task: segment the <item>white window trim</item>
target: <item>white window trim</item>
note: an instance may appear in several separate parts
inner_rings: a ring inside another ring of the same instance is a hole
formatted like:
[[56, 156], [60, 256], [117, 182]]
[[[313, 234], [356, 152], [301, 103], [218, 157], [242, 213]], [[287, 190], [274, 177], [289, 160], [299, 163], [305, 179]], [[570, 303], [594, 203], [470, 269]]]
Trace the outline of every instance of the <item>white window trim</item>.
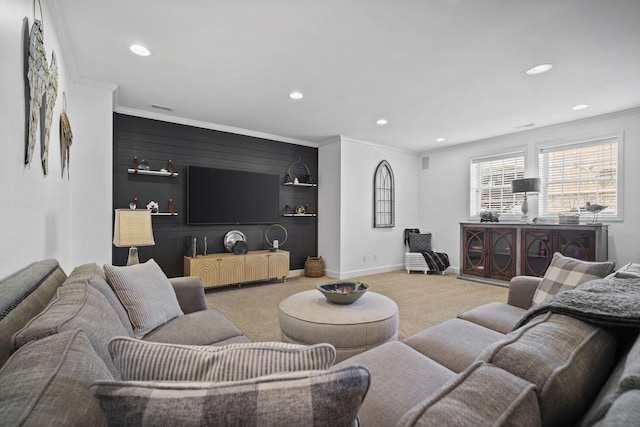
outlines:
[[[477, 214], [471, 216], [471, 211], [472, 205], [471, 200], [472, 196], [471, 177], [471, 169], [474, 163], [487, 162], [510, 158], [523, 156], [524, 162], [524, 170], [525, 176], [527, 169], [527, 154], [525, 149], [519, 149], [516, 151], [480, 156], [473, 157], [469, 159], [469, 166], [468, 170], [469, 174], [467, 182], [469, 183], [468, 193], [468, 206], [467, 211], [469, 215], [468, 220], [471, 221], [477, 221], [481, 217]], [[500, 222], [518, 222], [523, 214], [519, 213], [515, 213], [511, 214], [505, 213], [500, 215]]]
[[[616, 138], [618, 143], [618, 153], [617, 157], [618, 164], [617, 181], [617, 215], [605, 214], [598, 215], [598, 222], [620, 222], [624, 220], [624, 130], [615, 131], [598, 134], [592, 134], [587, 136], [568, 138], [540, 143], [536, 144], [536, 159], [538, 174], [540, 170], [539, 156], [542, 150], [546, 150], [556, 148], [568, 147], [574, 145], [597, 144], [598, 141], [609, 139]], [[592, 214], [582, 211], [580, 212], [580, 223], [587, 223], [592, 221]], [[557, 220], [557, 214], [544, 214], [540, 213], [540, 217], [547, 219], [552, 219]], [[539, 197], [543, 197], [541, 192]]]

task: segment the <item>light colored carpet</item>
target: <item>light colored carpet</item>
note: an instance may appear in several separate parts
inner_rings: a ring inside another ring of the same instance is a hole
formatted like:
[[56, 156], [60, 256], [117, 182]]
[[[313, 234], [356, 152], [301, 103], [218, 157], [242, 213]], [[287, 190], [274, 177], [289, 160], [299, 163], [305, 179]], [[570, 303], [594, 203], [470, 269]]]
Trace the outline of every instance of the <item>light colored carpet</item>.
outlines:
[[[369, 285], [369, 290], [385, 295], [397, 302], [400, 317], [399, 330], [399, 340], [407, 337], [427, 327], [455, 317], [459, 313], [488, 302], [506, 302], [508, 288], [484, 284], [458, 279], [456, 274], [436, 275], [425, 275], [417, 272], [409, 274], [403, 270], [391, 272], [359, 277], [351, 279], [363, 282]], [[317, 284], [329, 282], [335, 280], [327, 277], [313, 278], [301, 277], [288, 278], [286, 282], [265, 282], [210, 289], [206, 290], [206, 300], [209, 307], [218, 309], [239, 327], [252, 341], [280, 341], [280, 331], [278, 321], [278, 305], [284, 298], [295, 293], [316, 288]]]

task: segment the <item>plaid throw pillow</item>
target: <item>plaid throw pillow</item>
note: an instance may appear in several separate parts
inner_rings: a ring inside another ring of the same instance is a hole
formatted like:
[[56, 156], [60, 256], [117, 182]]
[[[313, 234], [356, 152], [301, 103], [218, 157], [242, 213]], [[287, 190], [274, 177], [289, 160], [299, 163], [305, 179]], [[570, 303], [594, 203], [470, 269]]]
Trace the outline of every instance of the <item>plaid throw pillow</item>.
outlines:
[[366, 367], [350, 366], [341, 369], [325, 371], [306, 371], [266, 376], [240, 382], [133, 382], [101, 381], [94, 383], [91, 389], [107, 416], [109, 425], [122, 425], [125, 420], [128, 425], [163, 426], [175, 425], [206, 426], [280, 427], [285, 426], [351, 426], [356, 424], [358, 412], [369, 388], [370, 375]]
[[124, 337], [116, 337], [109, 342], [109, 351], [123, 381], [238, 381], [281, 372], [313, 370], [330, 368], [335, 360], [336, 352], [331, 344], [319, 344], [309, 346], [275, 342], [247, 343], [230, 344], [223, 346], [203, 346], [179, 345], [142, 341]]
[[426, 252], [432, 250], [431, 243], [431, 233], [422, 234], [418, 233], [409, 233], [409, 248], [410, 252]]
[[587, 262], [564, 256], [559, 253], [555, 253], [542, 281], [534, 294], [533, 303], [538, 304], [544, 301], [548, 298], [560, 292], [573, 289], [582, 284], [591, 280], [603, 278], [612, 272], [615, 264], [613, 261], [599, 262]]

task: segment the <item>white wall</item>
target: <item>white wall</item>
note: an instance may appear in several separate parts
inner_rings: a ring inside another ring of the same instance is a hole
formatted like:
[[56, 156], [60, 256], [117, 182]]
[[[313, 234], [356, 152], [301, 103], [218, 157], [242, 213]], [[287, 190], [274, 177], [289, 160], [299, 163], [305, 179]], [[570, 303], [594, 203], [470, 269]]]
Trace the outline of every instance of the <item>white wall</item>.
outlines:
[[[5, 1], [0, 3], [0, 50], [2, 57], [0, 64], [0, 144], [4, 158], [0, 170], [0, 185], [2, 189], [2, 206], [0, 220], [0, 279], [34, 261], [46, 258], [56, 258], [67, 273], [82, 260], [106, 262], [111, 260], [111, 246], [108, 238], [111, 228], [111, 190], [112, 90], [80, 86], [71, 81], [60, 43], [47, 7], [43, 1], [45, 30], [44, 41], [48, 61], [51, 61], [51, 52], [55, 50], [59, 72], [58, 95], [55, 106], [49, 149], [49, 173], [45, 177], [40, 160], [41, 151], [37, 142], [30, 167], [24, 166], [25, 150], [25, 109], [23, 55], [23, 31], [29, 32], [33, 19], [33, 1]], [[67, 109], [74, 135], [71, 151], [71, 180], [61, 178], [59, 126], [63, 92], [66, 92]], [[74, 246], [81, 242], [85, 244], [80, 247]]]
[[[526, 176], [537, 176], [537, 146], [557, 141], [561, 142], [583, 137], [598, 136], [606, 133], [624, 131], [624, 204], [623, 209], [624, 221], [609, 222], [609, 259], [614, 259], [619, 266], [631, 261], [640, 262], [640, 223], [638, 216], [640, 201], [638, 186], [640, 178], [640, 124], [640, 109], [626, 111], [479, 141], [447, 149], [424, 153], [429, 159], [429, 168], [419, 172], [419, 198], [420, 228], [433, 228], [437, 232], [439, 249], [449, 253], [452, 266], [459, 267], [460, 263], [459, 222], [469, 221], [469, 164], [470, 158], [519, 150], [523, 150], [527, 155]], [[530, 197], [530, 218], [537, 216], [537, 197]]]
[[336, 137], [325, 142], [318, 150], [318, 163], [319, 167], [318, 188], [318, 247], [319, 255], [323, 257], [325, 274], [332, 277], [339, 277], [341, 269], [341, 214], [340, 210], [341, 202], [341, 159], [340, 155], [341, 145], [340, 137]]
[[[417, 226], [418, 220], [417, 185], [419, 160], [416, 154], [391, 149], [362, 141], [358, 141], [345, 137], [340, 137], [340, 141], [320, 148], [319, 165], [321, 178], [335, 170], [337, 148], [339, 144], [339, 181], [332, 186], [319, 186], [319, 198], [324, 192], [339, 194], [339, 205], [324, 205], [325, 198], [320, 199], [319, 222], [319, 254], [331, 261], [325, 267], [325, 274], [342, 279], [404, 268], [404, 255], [403, 236], [404, 228], [412, 228]], [[373, 179], [376, 167], [383, 159], [388, 161], [394, 173], [395, 183], [395, 228], [373, 228]], [[322, 222], [322, 212], [330, 209], [338, 211], [340, 215], [338, 227], [332, 222]], [[335, 260], [334, 246], [336, 242], [328, 243], [325, 235], [339, 240], [339, 259]], [[333, 204], [338, 199], [334, 195]], [[323, 163], [329, 159], [331, 164]]]

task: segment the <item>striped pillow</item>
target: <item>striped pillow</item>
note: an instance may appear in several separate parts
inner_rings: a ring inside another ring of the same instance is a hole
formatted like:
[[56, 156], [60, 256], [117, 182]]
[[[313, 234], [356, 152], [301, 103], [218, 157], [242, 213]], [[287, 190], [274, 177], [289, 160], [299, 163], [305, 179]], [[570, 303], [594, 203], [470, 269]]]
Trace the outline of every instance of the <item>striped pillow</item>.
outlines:
[[154, 260], [151, 259], [145, 263], [122, 267], [118, 267], [107, 264], [103, 266], [108, 282], [127, 312], [136, 338], [140, 338], [173, 318], [183, 315], [174, 290], [166, 275]]
[[544, 276], [533, 297], [533, 303], [538, 304], [544, 301], [548, 298], [560, 292], [568, 290], [574, 289], [579, 285], [591, 280], [603, 278], [613, 271], [615, 264], [613, 261], [600, 262], [592, 262], [584, 261], [564, 256], [560, 253], [556, 252]]
[[366, 368], [359, 366], [349, 366], [338, 370], [320, 371], [305, 371], [266, 376], [240, 382], [146, 382], [100, 381], [92, 384], [91, 391], [98, 400], [107, 417], [109, 425], [123, 425], [124, 421], [129, 425], [168, 426], [174, 425], [205, 426], [279, 427], [284, 426], [357, 426], [357, 415], [370, 385], [370, 373]]
[[142, 341], [125, 337], [116, 337], [109, 342], [109, 352], [123, 380], [130, 381], [238, 381], [281, 372], [327, 369], [333, 365], [337, 350], [330, 344], [320, 344], [308, 346], [275, 342], [229, 344], [224, 346], [199, 346], [168, 344]]

